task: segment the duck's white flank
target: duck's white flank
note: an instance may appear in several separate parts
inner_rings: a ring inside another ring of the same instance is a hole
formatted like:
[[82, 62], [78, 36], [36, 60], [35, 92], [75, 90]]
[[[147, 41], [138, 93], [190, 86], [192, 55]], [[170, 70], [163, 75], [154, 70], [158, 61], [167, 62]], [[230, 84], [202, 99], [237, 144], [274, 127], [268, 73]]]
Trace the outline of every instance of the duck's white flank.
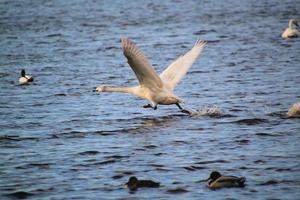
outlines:
[[33, 78], [31, 76], [27, 75], [26, 74], [24, 69], [22, 69], [20, 78], [19, 79], [19, 84], [22, 85], [30, 83], [28, 82], [33, 82]]

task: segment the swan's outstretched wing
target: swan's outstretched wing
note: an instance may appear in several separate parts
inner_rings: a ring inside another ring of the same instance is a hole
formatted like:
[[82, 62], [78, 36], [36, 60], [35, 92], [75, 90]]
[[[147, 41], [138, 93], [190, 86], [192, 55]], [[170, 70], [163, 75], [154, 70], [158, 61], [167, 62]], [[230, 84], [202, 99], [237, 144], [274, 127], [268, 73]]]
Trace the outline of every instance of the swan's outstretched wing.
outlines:
[[160, 75], [160, 77], [165, 84], [173, 91], [177, 84], [183, 77], [187, 72], [196, 60], [200, 55], [206, 43], [206, 42], [203, 41], [199, 39], [195, 44], [193, 48], [185, 54], [186, 55], [181, 56], [167, 67]]
[[150, 63], [141, 50], [139, 50], [137, 46], [131, 41], [127, 38], [122, 38], [121, 40], [122, 44], [123, 52], [128, 61], [128, 63], [132, 69], [135, 73], [138, 80], [140, 84], [153, 89], [162, 87], [162, 82], [160, 78], [155, 71]]

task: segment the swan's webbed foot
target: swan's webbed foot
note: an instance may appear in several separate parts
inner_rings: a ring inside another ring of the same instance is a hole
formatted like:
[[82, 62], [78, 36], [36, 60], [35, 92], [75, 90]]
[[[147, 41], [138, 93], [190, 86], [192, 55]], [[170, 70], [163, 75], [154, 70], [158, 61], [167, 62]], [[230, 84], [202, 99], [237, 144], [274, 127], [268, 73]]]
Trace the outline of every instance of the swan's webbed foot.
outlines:
[[187, 110], [182, 108], [179, 103], [176, 103], [177, 107], [181, 110], [180, 111], [186, 114], [191, 115], [191, 112]]
[[149, 104], [145, 105], [144, 104], [143, 108], [151, 108], [153, 107]]
[[186, 114], [190, 115], [193, 114], [189, 111], [185, 109], [183, 109], [180, 111]]
[[157, 106], [154, 106], [154, 107], [150, 104], [146, 104], [148, 105], [144, 105], [143, 108], [153, 108], [155, 111], [157, 108]]

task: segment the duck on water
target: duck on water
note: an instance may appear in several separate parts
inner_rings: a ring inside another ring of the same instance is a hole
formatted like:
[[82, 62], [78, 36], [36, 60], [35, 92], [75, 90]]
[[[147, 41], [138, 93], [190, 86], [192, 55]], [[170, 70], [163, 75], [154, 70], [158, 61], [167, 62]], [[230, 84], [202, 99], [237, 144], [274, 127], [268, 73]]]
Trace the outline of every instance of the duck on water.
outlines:
[[141, 187], [148, 187], [155, 188], [160, 186], [160, 183], [159, 182], [155, 182], [151, 180], [138, 180], [135, 176], [131, 176], [133, 177], [130, 177], [127, 183], [125, 183], [125, 186], [131, 190], [136, 190]]
[[19, 79], [19, 84], [22, 85], [29, 84], [27, 83], [33, 82], [33, 77], [32, 77], [28, 75], [26, 75], [25, 69], [22, 69], [21, 72], [21, 77]]
[[217, 189], [227, 187], [244, 187], [244, 183], [245, 183], [246, 179], [245, 177], [227, 176], [222, 175], [218, 172], [217, 171], [213, 171], [210, 175], [208, 179], [206, 180], [207, 182], [207, 186], [212, 189]]

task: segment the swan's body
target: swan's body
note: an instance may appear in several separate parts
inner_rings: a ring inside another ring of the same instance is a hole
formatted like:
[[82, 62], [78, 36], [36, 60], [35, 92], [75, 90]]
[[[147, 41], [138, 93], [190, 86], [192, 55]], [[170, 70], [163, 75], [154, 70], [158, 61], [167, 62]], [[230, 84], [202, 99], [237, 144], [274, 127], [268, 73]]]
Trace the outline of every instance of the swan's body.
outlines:
[[207, 184], [209, 188], [213, 189], [217, 189], [227, 187], [243, 187], [246, 180], [246, 178], [244, 177], [228, 176], [224, 176], [219, 173], [220, 172], [215, 171], [211, 173], [210, 176], [207, 181], [208, 181]]
[[291, 19], [289, 22], [288, 28], [286, 28], [284, 32], [282, 34], [282, 38], [286, 39], [289, 38], [300, 37], [300, 33], [297, 29], [297, 28], [299, 25], [298, 26], [298, 21], [294, 19]]
[[22, 85], [30, 83], [28, 82], [33, 82], [33, 78], [30, 76], [26, 75], [25, 71], [23, 68], [21, 72], [21, 77], [19, 79], [19, 84]]
[[187, 112], [181, 108], [179, 104], [183, 101], [173, 93], [174, 88], [187, 72], [192, 65], [200, 55], [206, 43], [200, 40], [198, 40], [193, 48], [184, 55], [180, 57], [176, 60], [159, 75], [155, 71], [150, 63], [141, 50], [139, 50], [137, 46], [127, 38], [121, 38], [122, 44], [123, 52], [128, 61], [128, 63], [134, 72], [140, 84], [139, 86], [133, 87], [121, 88], [117, 88], [105, 86], [100, 86], [96, 88], [96, 92], [121, 92], [130, 93], [145, 99], [151, 103], [145, 107], [151, 107], [156, 109], [158, 104], [167, 105], [176, 104], [182, 111]]
[[295, 104], [291, 107], [287, 113], [287, 116], [290, 117], [300, 117], [300, 103], [297, 103]]

